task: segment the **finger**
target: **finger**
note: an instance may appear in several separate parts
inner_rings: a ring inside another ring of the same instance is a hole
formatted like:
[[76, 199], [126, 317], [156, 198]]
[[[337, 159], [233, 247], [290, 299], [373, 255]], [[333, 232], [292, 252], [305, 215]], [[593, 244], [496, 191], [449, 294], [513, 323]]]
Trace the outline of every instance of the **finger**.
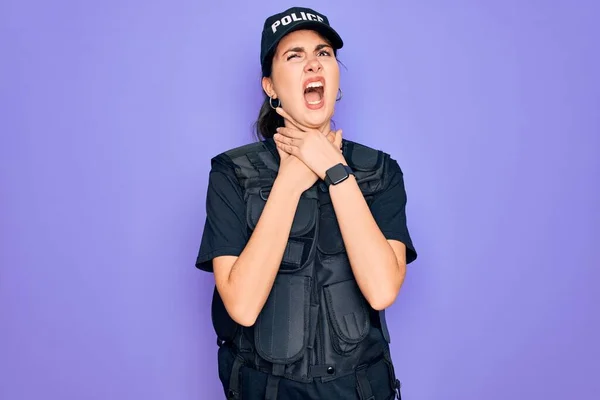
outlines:
[[297, 149], [297, 147], [281, 143], [282, 142], [276, 142], [277, 148], [291, 155], [293, 155], [296, 153]]
[[326, 136], [326, 137], [330, 143], [335, 143], [336, 133], [334, 131], [330, 131]]
[[297, 141], [298, 140], [291, 137], [287, 137], [282, 135], [283, 134], [275, 134], [273, 137], [275, 141], [282, 144], [287, 145], [297, 146], [298, 145]]
[[277, 151], [280, 157], [280, 160], [283, 160], [290, 156], [290, 154], [289, 154], [278, 147], [277, 146]]
[[342, 131], [341, 129], [335, 132], [335, 138], [334, 143], [335, 147], [341, 150], [342, 144]]
[[283, 136], [290, 138], [294, 138], [301, 139], [305, 137], [307, 133], [291, 128], [280, 127], [276, 129], [277, 133]]
[[298, 123], [281, 107], [277, 107], [275, 111], [291, 124], [299, 130], [304, 131], [303, 127]]

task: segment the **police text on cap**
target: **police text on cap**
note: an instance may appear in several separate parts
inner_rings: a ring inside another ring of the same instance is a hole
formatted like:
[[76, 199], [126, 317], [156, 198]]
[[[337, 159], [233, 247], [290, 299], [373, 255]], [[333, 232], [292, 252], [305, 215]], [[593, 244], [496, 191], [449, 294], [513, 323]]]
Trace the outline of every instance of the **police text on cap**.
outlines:
[[323, 22], [323, 18], [321, 16], [310, 13], [300, 12], [301, 18], [296, 15], [296, 13], [292, 13], [283, 17], [279, 20], [275, 21], [271, 26], [273, 33], [276, 33], [277, 28], [281, 25], [285, 26], [289, 24], [293, 21], [300, 21], [304, 20], [309, 21], [316, 21]]

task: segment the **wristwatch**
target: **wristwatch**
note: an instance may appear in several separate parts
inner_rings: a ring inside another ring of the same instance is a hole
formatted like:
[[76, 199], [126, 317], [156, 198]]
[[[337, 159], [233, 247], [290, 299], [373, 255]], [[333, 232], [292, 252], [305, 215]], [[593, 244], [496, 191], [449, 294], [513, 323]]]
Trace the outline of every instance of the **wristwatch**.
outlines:
[[324, 181], [328, 187], [331, 185], [336, 185], [342, 182], [347, 179], [351, 175], [355, 175], [350, 167], [341, 163], [335, 165], [327, 170], [325, 176]]

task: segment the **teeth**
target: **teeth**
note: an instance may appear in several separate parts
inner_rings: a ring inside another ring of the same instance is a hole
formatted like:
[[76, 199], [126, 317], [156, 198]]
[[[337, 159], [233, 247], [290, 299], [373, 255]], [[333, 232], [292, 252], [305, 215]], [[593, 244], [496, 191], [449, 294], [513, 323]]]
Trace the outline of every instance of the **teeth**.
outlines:
[[323, 83], [319, 81], [315, 82], [312, 82], [307, 85], [306, 88], [311, 88], [322, 87], [323, 85]]
[[319, 104], [322, 100], [317, 100], [319, 101], [308, 102], [308, 104], [313, 105]]

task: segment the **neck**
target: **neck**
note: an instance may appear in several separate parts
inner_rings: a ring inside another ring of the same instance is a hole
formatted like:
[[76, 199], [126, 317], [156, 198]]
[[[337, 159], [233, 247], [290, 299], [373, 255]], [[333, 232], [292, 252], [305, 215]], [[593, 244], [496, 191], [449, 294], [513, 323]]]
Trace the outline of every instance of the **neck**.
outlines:
[[[328, 135], [331, 131], [331, 121], [329, 120], [322, 125], [320, 126], [306, 126], [302, 125], [298, 126], [303, 130], [310, 129], [315, 129], [319, 131], [324, 135]], [[290, 123], [286, 120], [285, 119], [284, 124], [286, 128], [288, 127], [295, 128], [295, 126]]]

